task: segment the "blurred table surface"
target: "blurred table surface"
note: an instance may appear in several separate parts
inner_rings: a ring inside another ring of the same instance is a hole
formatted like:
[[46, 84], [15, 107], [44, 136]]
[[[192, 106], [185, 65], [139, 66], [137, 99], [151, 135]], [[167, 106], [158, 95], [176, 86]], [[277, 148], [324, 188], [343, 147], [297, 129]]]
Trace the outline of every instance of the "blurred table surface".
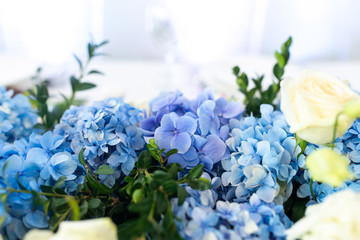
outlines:
[[[180, 90], [188, 97], [193, 98], [202, 89], [207, 86], [213, 87], [214, 92], [228, 97], [233, 96], [243, 98], [237, 90], [235, 78], [232, 74], [232, 67], [237, 65], [251, 77], [261, 74], [265, 74], [264, 84], [269, 85], [272, 80], [272, 68], [275, 62], [274, 57], [264, 56], [241, 56], [215, 62], [195, 65], [180, 63], [167, 64], [162, 61], [140, 60], [123, 60], [108, 58], [97, 59], [90, 67], [102, 71], [105, 75], [92, 75], [86, 80], [97, 84], [98, 88], [81, 93], [80, 97], [91, 101], [104, 99], [108, 97], [123, 97], [127, 101], [141, 106], [158, 95], [161, 91]], [[65, 64], [53, 64], [17, 57], [0, 55], [0, 85], [11, 85], [24, 90], [33, 84], [30, 79], [40, 65], [44, 68], [43, 76], [52, 80], [51, 93], [58, 96], [60, 92], [70, 94], [69, 76], [77, 71], [76, 61]], [[300, 64], [289, 63], [286, 69], [285, 76], [293, 77], [303, 70], [308, 69], [327, 72], [337, 76], [343, 80], [348, 80], [355, 90], [360, 91], [360, 60], [355, 61], [311, 61]]]

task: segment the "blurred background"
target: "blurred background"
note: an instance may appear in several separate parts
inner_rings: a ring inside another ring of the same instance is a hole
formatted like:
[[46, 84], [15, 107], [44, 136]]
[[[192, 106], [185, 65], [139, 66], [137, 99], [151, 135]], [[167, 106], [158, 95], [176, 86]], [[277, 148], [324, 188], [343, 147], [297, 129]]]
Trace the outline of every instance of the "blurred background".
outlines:
[[112, 96], [124, 96], [127, 100], [139, 103], [144, 102], [155, 96], [161, 91], [179, 88], [187, 95], [194, 95], [205, 86], [212, 86], [216, 91], [228, 96], [237, 94], [237, 89], [231, 69], [235, 64], [250, 75], [266, 73], [266, 81], [270, 84], [272, 67], [275, 62], [274, 53], [290, 35], [293, 39], [290, 62], [286, 72], [286, 76], [292, 76], [306, 68], [329, 72], [349, 81], [355, 89], [360, 90], [359, 72], [360, 68], [360, 1], [348, 0], [305, 0], [299, 1], [277, 0], [170, 0], [39, 0], [0, 0], [0, 85], [15, 85], [25, 89], [37, 67], [42, 66], [44, 77], [49, 78], [54, 92], [65, 92], [69, 90], [68, 77], [77, 71], [77, 65], [72, 54], [75, 53], [84, 60], [87, 52], [86, 43], [91, 40], [98, 42], [109, 39], [109, 44], [104, 47], [105, 56], [97, 59], [92, 65], [106, 74], [91, 78], [100, 88], [85, 93], [84, 97], [94, 100]]

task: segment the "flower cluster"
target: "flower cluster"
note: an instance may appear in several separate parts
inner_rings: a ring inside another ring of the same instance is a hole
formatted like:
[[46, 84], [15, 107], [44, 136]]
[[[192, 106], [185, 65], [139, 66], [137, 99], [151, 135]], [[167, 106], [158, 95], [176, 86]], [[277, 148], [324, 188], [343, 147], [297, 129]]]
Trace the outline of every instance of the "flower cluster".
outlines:
[[[335, 146], [334, 150], [339, 153], [345, 155], [349, 159], [350, 163], [350, 170], [354, 175], [355, 179], [352, 181], [347, 181], [339, 186], [335, 188], [327, 183], [321, 183], [313, 182], [313, 193], [316, 201], [321, 202], [330, 194], [340, 191], [346, 188], [349, 188], [356, 191], [360, 191], [360, 153], [359, 155], [360, 143], [359, 139], [360, 131], [360, 121], [358, 118], [353, 124], [349, 130], [340, 138], [336, 138]], [[303, 198], [307, 197], [311, 197], [310, 186], [310, 174], [308, 169], [304, 169], [303, 173], [299, 179], [297, 179], [301, 185], [297, 192], [297, 196]], [[322, 146], [311, 144], [306, 148], [305, 154], [309, 155], [317, 149], [322, 148]], [[299, 162], [299, 167], [304, 167], [304, 162]]]
[[222, 165], [225, 170], [221, 177], [224, 185], [230, 187], [235, 196], [228, 195], [227, 201], [234, 197], [239, 201], [247, 200], [254, 192], [262, 201], [269, 202], [275, 201], [281, 205], [292, 193], [292, 180], [298, 171], [297, 158], [300, 149], [296, 147], [296, 141], [293, 135], [289, 133], [288, 126], [281, 112], [273, 110], [273, 107], [269, 105], [261, 105], [261, 118], [247, 117], [240, 120], [233, 119], [230, 121], [231, 133], [231, 137], [225, 141], [231, 152], [231, 158], [222, 160]]
[[30, 135], [29, 140], [21, 139], [12, 144], [6, 143], [2, 145], [0, 163], [1, 169], [0, 180], [2, 193], [9, 192], [5, 204], [8, 214], [5, 219], [4, 229], [2, 229], [10, 239], [22, 238], [26, 231], [33, 228], [44, 228], [48, 227], [48, 218], [43, 211], [43, 207], [35, 207], [33, 204], [33, 199], [31, 194], [23, 192], [20, 190], [36, 191], [41, 192], [40, 185], [46, 185], [53, 186], [57, 180], [61, 177], [66, 179], [63, 189], [68, 194], [76, 190], [77, 185], [83, 182], [84, 178], [85, 170], [82, 165], [78, 163], [77, 156], [65, 150], [64, 146], [64, 138], [51, 132], [47, 132], [41, 136], [34, 134]]
[[111, 166], [116, 171], [111, 175], [98, 175], [103, 183], [110, 187], [114, 185], [116, 180], [122, 175], [128, 175], [133, 168], [134, 164], [137, 159], [137, 151], [142, 150], [145, 144], [142, 133], [137, 124], [142, 118], [142, 114], [140, 110], [125, 103], [119, 98], [111, 98], [104, 101], [94, 103], [92, 106], [85, 106], [77, 107], [73, 106], [65, 112], [60, 122], [55, 128], [54, 132], [65, 137], [65, 140], [68, 144], [70, 149], [77, 154], [83, 149], [85, 158], [91, 170], [94, 171], [100, 166], [104, 164]]
[[176, 216], [180, 219], [177, 223], [178, 229], [184, 239], [286, 239], [285, 230], [291, 226], [291, 222], [284, 213], [282, 205], [276, 205], [273, 203], [266, 203], [260, 200], [256, 194], [251, 195], [249, 202], [240, 203], [217, 200], [216, 194], [211, 190], [207, 190], [203, 192], [188, 190], [189, 195], [183, 205], [177, 207], [177, 201], [173, 201], [173, 210]]
[[31, 104], [28, 98], [21, 94], [13, 96], [14, 92], [13, 90], [7, 90], [3, 87], [0, 87], [0, 139], [7, 142], [12, 142], [23, 137], [28, 137], [33, 131], [33, 126], [37, 123], [38, 117], [31, 105]]
[[159, 147], [165, 149], [166, 152], [172, 149], [178, 149], [177, 153], [170, 156], [169, 163], [178, 163], [184, 168], [191, 168], [203, 162], [206, 170], [212, 170], [213, 166], [228, 155], [228, 150], [224, 142], [228, 138], [229, 132], [229, 123], [230, 119], [239, 117], [243, 110], [240, 103], [233, 101], [228, 102], [223, 97], [215, 100], [210, 91], [206, 90], [198, 96], [198, 98], [192, 101], [184, 97], [182, 93], [178, 91], [160, 95], [160, 96], [151, 102], [150, 107], [151, 111], [148, 117], [143, 120], [140, 125], [148, 137], [154, 136], [156, 142]]

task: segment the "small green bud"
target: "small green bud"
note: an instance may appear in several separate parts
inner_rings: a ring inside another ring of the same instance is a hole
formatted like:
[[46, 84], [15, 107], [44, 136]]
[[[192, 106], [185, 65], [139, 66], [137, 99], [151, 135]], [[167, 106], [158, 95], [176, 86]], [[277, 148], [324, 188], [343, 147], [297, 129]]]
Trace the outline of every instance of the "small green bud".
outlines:
[[345, 114], [351, 118], [356, 118], [360, 117], [360, 100], [359, 99], [351, 101], [346, 104], [345, 104], [343, 112]]
[[137, 189], [133, 192], [132, 197], [133, 200], [135, 204], [136, 203], [143, 199], [145, 197], [144, 192], [142, 189]]

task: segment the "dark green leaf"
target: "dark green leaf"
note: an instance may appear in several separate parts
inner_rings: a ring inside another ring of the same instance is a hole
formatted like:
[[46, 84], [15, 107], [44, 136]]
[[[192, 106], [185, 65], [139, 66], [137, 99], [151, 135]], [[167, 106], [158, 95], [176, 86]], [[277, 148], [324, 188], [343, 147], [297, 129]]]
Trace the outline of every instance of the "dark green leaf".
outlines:
[[142, 218], [131, 221], [127, 221], [124, 223], [119, 225], [118, 228], [118, 235], [120, 240], [124, 240], [135, 239], [138, 237], [142, 236], [145, 238], [137, 238], [140, 239], [146, 239], [144, 234], [151, 230], [152, 225], [148, 220], [146, 217], [142, 217]]
[[96, 169], [95, 174], [104, 175], [111, 175], [115, 173], [113, 172], [115, 172], [113, 168], [108, 165], [104, 164], [100, 166], [99, 166], [97, 170]]
[[86, 82], [81, 82], [83, 83], [79, 83], [76, 89], [78, 91], [82, 91], [94, 88], [95, 86], [96, 88], [96, 85], [92, 83]]
[[74, 54], [73, 55], [78, 64], [80, 69], [82, 69], [82, 63], [78, 56]]
[[282, 68], [277, 64], [275, 64], [273, 69], [273, 73], [275, 77], [279, 80], [281, 80], [282, 75], [283, 77], [284, 72], [284, 68]]
[[155, 213], [159, 215], [161, 215], [166, 212], [168, 205], [168, 203], [163, 193], [159, 191], [157, 191], [156, 194], [156, 204]]
[[169, 173], [159, 170], [155, 170], [157, 171], [154, 171], [152, 175], [153, 179], [161, 183], [165, 183], [164, 182], [172, 179]]
[[167, 158], [172, 155], [177, 153], [179, 151], [177, 149], [173, 149], [169, 151], [168, 151], [165, 156], [165, 158]]
[[201, 176], [203, 172], [203, 167], [204, 165], [202, 164], [200, 164], [196, 166], [190, 170], [186, 176], [186, 178], [191, 179], [195, 179]]
[[98, 74], [103, 75], [103, 73], [97, 70], [90, 70], [87, 74], [89, 75], [94, 74]]
[[86, 164], [84, 156], [84, 149], [81, 149], [80, 153], [79, 151], [78, 159], [80, 163], [84, 166], [86, 166]]
[[39, 193], [33, 190], [31, 192], [32, 194], [33, 206], [36, 207], [42, 206], [46, 201], [46, 199], [40, 196]]
[[248, 98], [253, 98], [257, 90], [258, 89], [254, 88], [250, 90], [247, 95]]
[[85, 201], [81, 203], [80, 208], [80, 218], [82, 218], [87, 214], [88, 210], [88, 203], [89, 202]]
[[140, 201], [135, 204], [133, 204], [129, 206], [129, 210], [132, 212], [140, 213], [146, 215], [145, 213], [148, 213], [150, 211], [152, 204], [153, 203], [152, 198], [147, 198]]
[[73, 93], [74, 92], [76, 92], [78, 88], [79, 83], [80, 83], [78, 79], [76, 78], [74, 77], [76, 76], [71, 76], [70, 79], [70, 81]]
[[170, 195], [171, 195], [177, 192], [177, 188], [178, 186], [177, 182], [173, 180], [168, 180], [170, 181], [167, 181], [162, 185], [164, 190]]
[[98, 44], [97, 45], [96, 47], [98, 48], [109, 43], [109, 41], [108, 40], [104, 40], [104, 41]]
[[182, 205], [186, 198], [187, 194], [187, 192], [185, 188], [181, 186], [178, 185], [177, 190], [178, 204], [179, 206]]
[[62, 188], [65, 184], [65, 180], [68, 179], [64, 176], [63, 176], [59, 178], [56, 182], [53, 187], [53, 189], [58, 189]]
[[168, 172], [170, 175], [172, 179], [176, 179], [177, 176], [179, 171], [185, 172], [184, 171], [179, 164], [174, 164], [176, 163], [172, 164], [171, 164], [167, 166]]
[[193, 179], [188, 181], [188, 185], [192, 188], [196, 190], [201, 190], [201, 191], [209, 189], [211, 186], [210, 181], [208, 179], [204, 178], [200, 178], [198, 179]]
[[151, 162], [152, 162], [151, 156], [149, 152], [144, 150], [145, 151], [142, 151], [138, 159], [137, 164], [137, 168], [140, 169], [146, 169], [151, 166]]
[[236, 67], [233, 67], [233, 73], [237, 78], [240, 72], [240, 68], [238, 66], [234, 66]]
[[93, 198], [89, 200], [88, 203], [88, 208], [91, 209], [96, 208], [100, 205], [101, 201], [101, 200], [97, 198]]
[[112, 193], [113, 190], [111, 189], [107, 186], [101, 183], [97, 180], [92, 177], [91, 174], [88, 173], [86, 176], [86, 179], [92, 191], [94, 192], [95, 196], [98, 194], [103, 194], [107, 195]]

